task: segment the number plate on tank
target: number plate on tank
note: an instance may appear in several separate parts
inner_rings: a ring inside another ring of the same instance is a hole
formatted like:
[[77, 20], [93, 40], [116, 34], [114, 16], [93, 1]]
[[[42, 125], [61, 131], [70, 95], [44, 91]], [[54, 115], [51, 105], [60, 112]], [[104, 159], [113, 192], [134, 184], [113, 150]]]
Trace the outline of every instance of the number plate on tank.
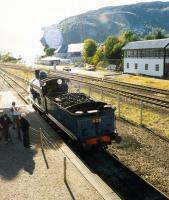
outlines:
[[102, 121], [100, 117], [92, 119], [92, 122], [95, 123], [101, 123], [101, 121]]

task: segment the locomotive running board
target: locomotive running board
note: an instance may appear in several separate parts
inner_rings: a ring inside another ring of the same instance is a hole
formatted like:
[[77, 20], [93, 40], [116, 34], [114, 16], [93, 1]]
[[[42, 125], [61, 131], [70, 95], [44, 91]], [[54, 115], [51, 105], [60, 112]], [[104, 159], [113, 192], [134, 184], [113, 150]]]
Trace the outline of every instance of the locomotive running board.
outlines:
[[49, 114], [47, 114], [47, 118], [48, 116], [49, 118], [50, 119], [60, 128], [70, 136], [73, 140], [77, 140], [77, 136], [76, 138], [73, 133], [63, 125], [51, 115]]

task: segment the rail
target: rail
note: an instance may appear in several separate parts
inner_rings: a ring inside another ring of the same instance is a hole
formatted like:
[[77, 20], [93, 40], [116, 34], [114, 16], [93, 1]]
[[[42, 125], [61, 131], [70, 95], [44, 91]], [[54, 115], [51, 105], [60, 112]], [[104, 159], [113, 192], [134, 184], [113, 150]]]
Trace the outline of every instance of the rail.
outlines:
[[[143, 124], [143, 111], [145, 104], [145, 102], [141, 99], [136, 99], [140, 105], [140, 126], [144, 129], [148, 131], [152, 134], [169, 143], [169, 138], [147, 126], [145, 125], [147, 124]], [[104, 98], [103, 100], [104, 95], [108, 94], [110, 97], [114, 97], [115, 94], [110, 92], [112, 90], [107, 90], [106, 86], [105, 89], [100, 89], [100, 87], [98, 86], [93, 85], [84, 81], [83, 82], [79, 80], [78, 81], [78, 87], [77, 92], [80, 92], [82, 85], [83, 87], [82, 82], [86, 87], [86, 84], [89, 88], [89, 96], [91, 95], [91, 91], [94, 89], [98, 90], [101, 95], [101, 99], [103, 102]], [[117, 103], [118, 111], [118, 116], [117, 114], [118, 119], [120, 119], [126, 121], [131, 124], [135, 126], [138, 126], [138, 124], [132, 121], [131, 121], [125, 117], [123, 117], [120, 115], [121, 111], [121, 107], [122, 97], [126, 97], [128, 100], [128, 96], [122, 96], [124, 95], [120, 93], [120, 95], [118, 92], [117, 99], [118, 105]], [[16, 78], [16, 79], [20, 79], [21, 81], [27, 83], [25, 84], [29, 84], [29, 81], [26, 80], [22, 78], [12, 74], [5, 71], [3, 71], [4, 74], [13, 80], [15, 80], [8, 76], [10, 75], [5, 74], [7, 73]], [[19, 94], [19, 95], [25, 102], [25, 97], [21, 97], [24, 95]], [[17, 81], [15, 81], [16, 85], [17, 83], [20, 88], [21, 84], [18, 84]], [[75, 82], [77, 83], [76, 79]], [[27, 90], [26, 92], [28, 93]], [[28, 101], [27, 102], [28, 104]]]
[[[138, 84], [134, 84], [128, 83], [122, 81], [114, 80], [111, 79], [111, 81], [108, 76], [104, 76], [103, 78], [99, 78], [86, 75], [77, 74], [73, 73], [70, 73], [73, 74], [73, 76], [77, 76], [77, 77], [90, 79], [94, 80], [98, 82], [98, 81], [104, 83], [110, 83], [116, 85], [124, 86], [135, 89], [139, 89], [150, 92], [150, 91], [152, 92], [161, 93], [159, 94], [169, 95], [169, 90], [164, 89], [160, 89], [147, 86], [143, 86]], [[62, 75], [63, 73], [66, 74], [70, 75], [71, 74], [69, 73], [63, 72]], [[107, 80], [108, 78], [109, 80]]]
[[[117, 191], [117, 192], [122, 198], [126, 200], [135, 199], [142, 199], [146, 197], [149, 197], [149, 199], [157, 199], [166, 200], [169, 198], [164, 194], [162, 193], [156, 188], [146, 181], [140, 178], [137, 174], [133, 173], [130, 169], [123, 165], [119, 160], [106, 153], [106, 154], [101, 151], [102, 152], [93, 153], [95, 154], [90, 153], [90, 159], [88, 160], [89, 156], [84, 156], [83, 158], [89, 167], [91, 168], [102, 177], [111, 188]], [[51, 148], [51, 146], [54, 150], [56, 147], [52, 140], [48, 140], [48, 138], [46, 134], [45, 136], [45, 131], [41, 132], [41, 136], [42, 148], [45, 146], [49, 148]], [[49, 167], [48, 164], [47, 167]], [[132, 188], [134, 187], [135, 189]]]
[[[157, 97], [153, 97], [150, 95], [141, 94], [137, 92], [133, 92], [122, 89], [113, 88], [110, 86], [104, 86], [101, 84], [105, 83], [105, 79], [104, 81], [99, 79], [100, 78], [90, 77], [91, 78], [87, 77], [88, 81], [90, 79], [91, 81], [95, 80], [96, 82], [97, 83], [88, 82], [84, 80], [82, 80], [82, 78], [86, 78], [86, 76], [78, 75], [80, 74], [67, 73], [63, 72], [65, 73], [60, 72], [56, 71], [58, 72], [52, 72], [51, 75], [55, 76], [58, 74], [63, 77], [67, 76], [70, 80], [85, 84], [97, 88], [95, 89], [99, 88], [103, 90], [104, 90], [104, 92], [110, 93], [118, 95], [120, 95], [125, 98], [133, 99], [135, 100], [142, 101], [150, 105], [153, 105], [168, 109], [169, 109], [169, 100], [166, 100], [162, 98]], [[99, 83], [100, 81], [100, 85]], [[169, 96], [169, 93], [168, 94]]]
[[[79, 173], [93, 186], [102, 197], [106, 200], [108, 198], [105, 196], [105, 192], [109, 195], [114, 197], [115, 196], [120, 200], [116, 194], [106, 185], [104, 181], [100, 181], [102, 180], [96, 175], [92, 173], [94, 172], [90, 172], [88, 168], [85, 164], [75, 152], [71, 149], [70, 149], [68, 145], [59, 145], [57, 140], [57, 143], [53, 141], [49, 134], [45, 129], [42, 123], [39, 120], [40, 127], [42, 127], [38, 130], [32, 127], [30, 127], [34, 136], [39, 138], [40, 142], [41, 149], [44, 161], [47, 169], [50, 167], [46, 156], [45, 153], [45, 149], [50, 149], [55, 151], [59, 149], [63, 154], [64, 155], [63, 160], [63, 179], [72, 199], [76, 199], [75, 198], [72, 193], [67, 179], [69, 178], [68, 173], [70, 172], [71, 168], [69, 170], [69, 163], [74, 166]], [[8, 78], [5, 78], [5, 74], [0, 74], [0, 76], [11, 87], [18, 93], [18, 91], [14, 85], [9, 82], [12, 80], [8, 75]], [[88, 173], [87, 174], [81, 171], [81, 168], [84, 168], [85, 172], [89, 171]], [[106, 189], [105, 191], [101, 189], [100, 190], [101, 186], [105, 187]], [[21, 85], [15, 81], [13, 82], [17, 83], [18, 87]], [[93, 183], [97, 183], [96, 182], [98, 183], [93, 185]], [[28, 103], [26, 100], [24, 102]], [[24, 96], [22, 96], [23, 100]], [[57, 137], [61, 139], [59, 136]], [[73, 154], [73, 159], [72, 157]], [[90, 177], [88, 176], [91, 175]]]

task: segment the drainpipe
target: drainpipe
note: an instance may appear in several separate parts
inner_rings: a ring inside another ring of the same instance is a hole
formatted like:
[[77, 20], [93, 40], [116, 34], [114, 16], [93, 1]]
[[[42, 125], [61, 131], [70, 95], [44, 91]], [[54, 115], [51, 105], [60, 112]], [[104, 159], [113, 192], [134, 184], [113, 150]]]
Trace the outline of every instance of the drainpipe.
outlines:
[[163, 78], [166, 74], [166, 48], [168, 47], [169, 43], [164, 47], [164, 66], [163, 64], [164, 68], [164, 71]]

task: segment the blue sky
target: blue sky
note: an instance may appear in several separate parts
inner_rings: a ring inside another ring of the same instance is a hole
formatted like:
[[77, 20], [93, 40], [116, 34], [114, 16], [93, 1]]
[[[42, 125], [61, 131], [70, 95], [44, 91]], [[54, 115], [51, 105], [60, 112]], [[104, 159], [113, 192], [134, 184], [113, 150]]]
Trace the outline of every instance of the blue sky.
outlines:
[[0, 0], [0, 51], [4, 50], [12, 52], [15, 55], [21, 55], [27, 58], [31, 58], [36, 55], [41, 53], [42, 47], [39, 41], [42, 35], [41, 27], [46, 26], [57, 23], [66, 18], [70, 16], [76, 15], [90, 10], [94, 10], [102, 7], [109, 6], [113, 6], [143, 2], [151, 2], [144, 0], [145, 1], [135, 0], [74, 0], [60, 0], [62, 1], [54, 0]]

